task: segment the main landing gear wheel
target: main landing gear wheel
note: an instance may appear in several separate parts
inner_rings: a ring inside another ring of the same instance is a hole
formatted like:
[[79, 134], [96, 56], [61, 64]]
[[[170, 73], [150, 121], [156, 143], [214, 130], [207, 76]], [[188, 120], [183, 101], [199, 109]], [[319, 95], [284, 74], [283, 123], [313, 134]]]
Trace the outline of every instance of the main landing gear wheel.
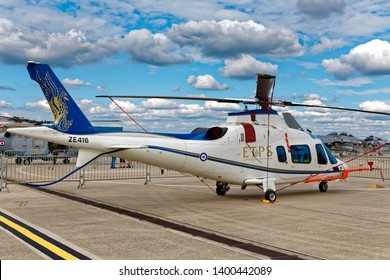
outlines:
[[271, 202], [275, 202], [277, 197], [276, 192], [270, 189], [268, 189], [265, 194], [265, 199]]
[[321, 181], [319, 185], [319, 188], [320, 192], [326, 192], [328, 188], [328, 184], [327, 181]]
[[216, 193], [221, 196], [224, 196], [225, 195], [227, 191], [229, 191], [230, 188], [229, 188], [228, 184], [219, 182], [217, 182], [216, 185]]

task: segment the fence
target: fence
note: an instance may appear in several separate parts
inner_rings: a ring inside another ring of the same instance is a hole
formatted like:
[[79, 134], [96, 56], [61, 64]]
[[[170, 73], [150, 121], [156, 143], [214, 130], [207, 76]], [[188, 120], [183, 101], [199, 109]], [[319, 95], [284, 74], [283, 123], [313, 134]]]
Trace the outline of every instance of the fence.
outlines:
[[[35, 183], [52, 182], [60, 179], [75, 170], [76, 156], [66, 156], [59, 154], [55, 155], [30, 155], [28, 156], [19, 154], [7, 155], [4, 154], [0, 159], [0, 191], [6, 189], [8, 181], [20, 183]], [[68, 181], [79, 181], [79, 185], [83, 185], [85, 181], [125, 179], [145, 179], [145, 183], [150, 183], [152, 178], [165, 177], [176, 177], [185, 175], [175, 171], [167, 170], [137, 162], [131, 162], [127, 161], [122, 163], [117, 159], [114, 167], [112, 164], [112, 157], [105, 156], [97, 159], [90, 164], [65, 179]], [[390, 179], [390, 157], [380, 156], [370, 156], [362, 157], [352, 160], [354, 156], [346, 156], [339, 158], [343, 161], [346, 162], [350, 168], [369, 167], [368, 162], [373, 162], [373, 167], [381, 169], [379, 170], [356, 172], [350, 174], [349, 176], [367, 178], [379, 178]]]
[[368, 162], [372, 162], [374, 168], [380, 170], [364, 171], [351, 173], [350, 176], [356, 177], [367, 178], [378, 178], [382, 179], [382, 175], [385, 180], [390, 179], [390, 157], [386, 156], [368, 156], [356, 158], [356, 160], [354, 156], [344, 156], [339, 159], [348, 164], [349, 168], [369, 167]]
[[75, 164], [77, 159], [75, 156], [53, 155], [9, 155], [3, 155], [0, 159], [0, 191], [7, 187], [7, 183], [11, 181], [19, 183], [43, 183], [56, 181], [73, 172], [74, 173], [63, 180], [68, 181], [79, 181], [79, 185], [83, 185], [85, 181], [125, 179], [145, 179], [145, 183], [150, 183], [152, 178], [163, 177], [168, 177], [185, 176], [178, 172], [136, 162], [126, 161], [122, 161], [118, 158], [114, 158], [114, 163], [112, 157], [106, 156], [99, 157], [90, 164], [76, 172], [76, 168]]

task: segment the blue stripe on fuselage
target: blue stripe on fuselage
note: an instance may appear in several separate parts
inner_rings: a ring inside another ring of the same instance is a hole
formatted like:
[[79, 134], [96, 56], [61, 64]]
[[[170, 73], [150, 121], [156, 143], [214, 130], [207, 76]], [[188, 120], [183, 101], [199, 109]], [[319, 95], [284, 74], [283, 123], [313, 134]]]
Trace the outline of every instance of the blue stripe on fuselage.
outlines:
[[[251, 169], [255, 170], [275, 173], [282, 174], [299, 174], [306, 175], [315, 174], [320, 172], [325, 174], [326, 173], [338, 173], [338, 171], [329, 170], [325, 171], [321, 170], [317, 170], [297, 171], [281, 169], [269, 168], [261, 166], [250, 164], [245, 163], [212, 156], [209, 155], [207, 159], [211, 161], [234, 166]], [[147, 148], [151, 149], [164, 151], [191, 157], [195, 158], [199, 158], [201, 154], [197, 153], [189, 152], [181, 150], [164, 147], [151, 145]]]

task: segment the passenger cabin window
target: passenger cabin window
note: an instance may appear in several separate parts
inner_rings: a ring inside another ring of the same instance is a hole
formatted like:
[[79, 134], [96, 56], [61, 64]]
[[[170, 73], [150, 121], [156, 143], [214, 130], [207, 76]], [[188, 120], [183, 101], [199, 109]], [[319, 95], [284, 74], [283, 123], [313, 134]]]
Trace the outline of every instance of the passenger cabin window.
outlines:
[[282, 146], [277, 146], [276, 151], [277, 151], [278, 161], [281, 162], [286, 162], [287, 160], [286, 152], [284, 147]]
[[322, 145], [320, 144], [316, 144], [316, 148], [317, 158], [318, 164], [327, 164], [328, 161], [326, 155], [325, 151]]
[[291, 147], [290, 145], [291, 155], [293, 163], [297, 163], [308, 164], [311, 162], [311, 156], [310, 149], [308, 145], [292, 145]]

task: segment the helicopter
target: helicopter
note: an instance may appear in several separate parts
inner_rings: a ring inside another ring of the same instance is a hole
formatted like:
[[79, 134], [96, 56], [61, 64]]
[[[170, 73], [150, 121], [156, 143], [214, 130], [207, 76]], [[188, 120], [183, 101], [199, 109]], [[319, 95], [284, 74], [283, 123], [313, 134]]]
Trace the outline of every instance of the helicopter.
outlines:
[[[230, 103], [242, 103], [246, 107], [245, 111], [229, 113], [226, 122], [220, 125], [207, 128], [198, 128], [189, 133], [114, 132], [92, 126], [90, 122], [61, 83], [49, 65], [29, 61], [27, 67], [30, 77], [40, 85], [54, 116], [53, 126], [48, 126], [8, 129], [12, 133], [32, 137], [80, 149], [79, 150], [76, 166], [84, 166], [99, 156], [108, 154], [118, 157], [157, 166], [216, 181], [216, 193], [223, 197], [229, 190], [231, 185], [241, 185], [243, 190], [250, 186], [256, 186], [264, 191], [266, 201], [275, 202], [277, 197], [277, 187], [289, 184], [319, 182], [319, 191], [327, 192], [329, 181], [348, 177], [349, 172], [358, 171], [349, 169], [347, 165], [335, 157], [321, 141], [309, 133], [289, 127], [273, 106], [296, 106], [317, 107], [389, 115], [390, 114], [363, 110], [315, 105], [309, 105], [273, 99], [275, 75], [258, 74], [256, 97], [239, 99], [234, 98], [176, 97], [169, 96], [163, 97], [168, 99], [203, 100]], [[97, 96], [111, 99], [116, 98], [163, 98], [159, 96], [116, 96]], [[248, 110], [246, 105], [257, 105], [258, 109]]]
[[38, 159], [46, 161], [52, 161], [55, 163], [58, 158], [61, 158], [57, 155], [62, 155], [63, 162], [66, 164], [70, 162], [69, 159], [72, 154], [75, 154], [73, 150], [69, 150], [68, 147], [30, 137], [12, 134], [6, 130], [10, 128], [21, 127], [28, 127], [39, 126], [52, 123], [51, 121], [39, 121], [15, 116], [11, 117], [5, 116], [0, 116], [0, 155], [7, 157], [15, 157], [15, 163], [19, 165], [20, 164], [29, 165], [33, 160]]

